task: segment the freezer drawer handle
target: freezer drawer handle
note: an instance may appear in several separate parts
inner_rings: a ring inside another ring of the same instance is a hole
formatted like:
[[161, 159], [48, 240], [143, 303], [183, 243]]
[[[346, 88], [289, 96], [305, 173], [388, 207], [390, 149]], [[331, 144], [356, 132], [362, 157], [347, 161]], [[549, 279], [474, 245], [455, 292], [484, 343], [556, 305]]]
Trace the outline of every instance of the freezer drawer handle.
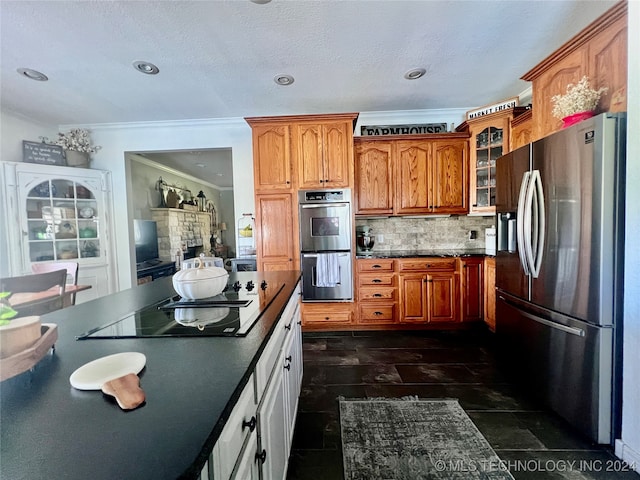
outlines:
[[527, 318], [536, 322], [565, 332], [574, 335], [581, 337], [585, 336], [584, 330], [577, 328], [567, 326], [560, 324], [541, 318], [535, 316], [525, 312], [520, 309], [519, 306], [508, 300], [503, 296], [499, 295], [499, 299], [512, 306], [519, 308], [520, 313]]

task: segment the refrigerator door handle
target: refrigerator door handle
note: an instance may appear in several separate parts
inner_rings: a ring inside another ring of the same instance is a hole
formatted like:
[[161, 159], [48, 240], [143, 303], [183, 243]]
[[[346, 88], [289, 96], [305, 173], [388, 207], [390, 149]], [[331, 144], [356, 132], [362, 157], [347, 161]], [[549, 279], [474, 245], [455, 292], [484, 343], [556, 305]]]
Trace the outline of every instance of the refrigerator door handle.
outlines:
[[[531, 173], [528, 171], [523, 174], [523, 176], [520, 189], [516, 217], [516, 233], [517, 247], [521, 265], [524, 271], [525, 275], [529, 275], [530, 271], [525, 252], [525, 225], [528, 221], [525, 217], [525, 210], [526, 196], [529, 186]], [[528, 222], [530, 226], [530, 220]]]
[[535, 189], [534, 195], [537, 206], [537, 223], [535, 245], [535, 262], [532, 258], [532, 266], [531, 271], [533, 278], [537, 278], [540, 272], [544, 251], [544, 245], [546, 229], [546, 221], [545, 202], [541, 177], [539, 170], [534, 170], [532, 173], [532, 191]]
[[525, 317], [536, 322], [541, 324], [576, 336], [583, 337], [586, 335], [584, 330], [577, 328], [568, 326], [553, 322], [537, 316], [528, 313], [524, 311], [517, 305], [511, 302], [503, 296], [499, 294], [498, 298], [508, 304], [518, 309], [519, 313]]

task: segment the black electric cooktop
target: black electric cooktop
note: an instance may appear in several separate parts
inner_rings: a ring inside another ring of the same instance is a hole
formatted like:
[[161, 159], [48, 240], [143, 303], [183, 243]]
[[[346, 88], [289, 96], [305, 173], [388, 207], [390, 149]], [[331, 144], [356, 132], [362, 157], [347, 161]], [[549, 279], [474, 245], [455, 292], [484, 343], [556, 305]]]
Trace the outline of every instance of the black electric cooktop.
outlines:
[[113, 322], [96, 328], [77, 336], [77, 340], [94, 339], [112, 339], [150, 337], [191, 337], [214, 336], [245, 336], [282, 289], [284, 284], [269, 284], [264, 280], [259, 286], [250, 281], [243, 285], [240, 281], [226, 287], [220, 295], [198, 300], [183, 299], [177, 295], [120, 318]]

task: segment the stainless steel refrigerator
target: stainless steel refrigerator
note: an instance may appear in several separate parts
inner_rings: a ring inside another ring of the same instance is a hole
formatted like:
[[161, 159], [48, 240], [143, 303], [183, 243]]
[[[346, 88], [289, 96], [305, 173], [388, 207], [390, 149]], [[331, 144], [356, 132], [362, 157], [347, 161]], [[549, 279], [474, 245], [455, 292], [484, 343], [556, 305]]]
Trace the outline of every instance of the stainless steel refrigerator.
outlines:
[[497, 252], [496, 257], [496, 335], [504, 360], [532, 392], [545, 402], [556, 412], [597, 443], [610, 444], [619, 436], [620, 418], [624, 230], [625, 114], [602, 114], [515, 150], [499, 158], [496, 163]]

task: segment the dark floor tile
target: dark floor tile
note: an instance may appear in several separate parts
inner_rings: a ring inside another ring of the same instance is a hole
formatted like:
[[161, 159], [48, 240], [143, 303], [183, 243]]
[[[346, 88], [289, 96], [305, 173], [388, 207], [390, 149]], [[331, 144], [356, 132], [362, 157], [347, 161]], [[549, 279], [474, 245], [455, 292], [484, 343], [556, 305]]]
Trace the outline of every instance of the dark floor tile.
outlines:
[[366, 398], [365, 385], [335, 385], [333, 386], [303, 386], [301, 393], [299, 407], [299, 412], [336, 412], [339, 410], [338, 397], [353, 398]]
[[360, 364], [383, 363], [408, 363], [412, 364], [419, 363], [477, 363], [492, 362], [493, 360], [484, 350], [478, 347], [468, 347], [464, 348], [451, 348], [411, 349], [407, 348], [387, 349], [376, 349], [358, 350], [357, 355]]
[[395, 367], [402, 379], [402, 383], [479, 383], [477, 377], [464, 365], [432, 364], [417, 364], [415, 365], [396, 365]]
[[342, 461], [342, 454], [341, 450], [293, 450], [290, 457], [287, 478], [289, 480], [344, 480]]
[[513, 379], [498, 369], [496, 367], [491, 361], [486, 363], [469, 363], [465, 365], [473, 375], [476, 382], [489, 384], [498, 383], [513, 383]]
[[542, 450], [546, 448], [543, 444], [530, 430], [523, 426], [516, 416], [512, 412], [493, 411], [485, 412], [468, 412], [468, 414], [478, 429], [483, 435], [494, 449], [502, 449], [506, 448], [524, 450]]
[[570, 449], [574, 450], [587, 449], [592, 449], [596, 446], [587, 438], [575, 431], [565, 420], [550, 412], [542, 411], [540, 412], [517, 412], [514, 414], [518, 419], [522, 425], [526, 426], [543, 444], [548, 449]]
[[292, 449], [320, 449], [324, 448], [324, 434], [323, 434], [325, 418], [323, 413], [317, 412], [301, 412], [297, 414], [292, 443]]
[[311, 364], [334, 365], [356, 365], [360, 364], [360, 361], [355, 350], [309, 350], [304, 351], [303, 358], [304, 365]]
[[497, 454], [502, 459], [502, 465], [507, 467], [516, 480], [639, 480], [640, 476], [609, 452], [601, 450], [595, 451], [520, 451], [498, 450]]
[[328, 368], [317, 365], [307, 365], [304, 372], [303, 381], [304, 385], [364, 384], [387, 383], [402, 383], [402, 380], [394, 365], [339, 365]]

